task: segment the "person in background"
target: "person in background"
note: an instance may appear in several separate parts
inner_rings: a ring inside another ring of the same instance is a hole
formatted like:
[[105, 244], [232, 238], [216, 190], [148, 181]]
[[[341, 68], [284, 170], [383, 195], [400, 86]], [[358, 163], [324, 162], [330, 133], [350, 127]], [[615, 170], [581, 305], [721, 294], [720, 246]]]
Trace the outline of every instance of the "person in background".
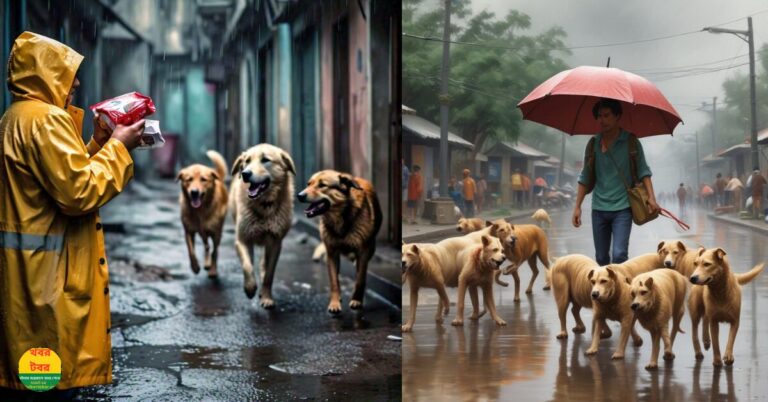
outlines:
[[423, 193], [423, 178], [420, 173], [421, 169], [419, 165], [413, 165], [413, 170], [409, 178], [409, 182], [407, 194], [407, 205], [410, 218], [410, 223], [413, 224], [417, 223], [416, 219], [419, 201], [421, 200]]
[[758, 167], [755, 167], [753, 171], [751, 183], [752, 203], [753, 212], [753, 216], [755, 219], [759, 219], [761, 211], [762, 200], [763, 194], [763, 190], [766, 183], [766, 179], [761, 174]]
[[530, 205], [531, 185], [531, 181], [527, 173], [523, 172], [522, 175], [522, 183], [523, 203], [522, 201], [523, 207], [527, 207]]
[[477, 183], [477, 192], [475, 196], [477, 211], [478, 214], [482, 212], [484, 207], [484, 202], [486, 198], [487, 187], [487, 183], [485, 179], [483, 174], [480, 174]]
[[719, 171], [716, 175], [716, 180], [714, 184], [716, 207], [720, 207], [724, 205], [724, 201], [725, 189], [727, 182], [722, 176], [722, 175]]
[[465, 218], [474, 218], [474, 201], [477, 188], [474, 180], [470, 175], [469, 169], [463, 169], [463, 190], [464, 210], [464, 214]]
[[684, 183], [680, 183], [680, 184], [677, 190], [677, 195], [679, 210], [681, 217], [685, 216], [686, 212], [686, 202], [687, 192], [685, 188]]
[[519, 169], [515, 169], [511, 177], [511, 186], [513, 194], [512, 208], [522, 208], [522, 176]]

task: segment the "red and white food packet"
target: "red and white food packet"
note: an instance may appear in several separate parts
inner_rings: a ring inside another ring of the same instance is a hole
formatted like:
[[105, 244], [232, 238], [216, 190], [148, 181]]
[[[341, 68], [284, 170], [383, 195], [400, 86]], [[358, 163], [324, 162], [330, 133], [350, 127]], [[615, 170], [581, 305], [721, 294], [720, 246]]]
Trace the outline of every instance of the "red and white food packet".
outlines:
[[102, 123], [104, 123], [113, 130], [117, 124], [126, 125], [130, 125], [140, 120], [146, 116], [153, 114], [156, 110], [155, 106], [151, 98], [136, 92], [131, 92], [98, 103], [89, 107]]

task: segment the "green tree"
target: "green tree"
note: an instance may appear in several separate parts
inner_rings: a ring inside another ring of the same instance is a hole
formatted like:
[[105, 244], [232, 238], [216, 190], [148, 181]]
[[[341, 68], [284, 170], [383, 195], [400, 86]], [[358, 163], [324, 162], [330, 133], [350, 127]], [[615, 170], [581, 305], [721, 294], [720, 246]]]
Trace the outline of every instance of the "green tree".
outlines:
[[[559, 56], [568, 54], [564, 41], [566, 34], [560, 27], [554, 27], [540, 34], [530, 34], [531, 19], [528, 15], [513, 10], [501, 19], [491, 12], [483, 11], [473, 16], [469, 10], [470, 1], [466, 0], [453, 0], [452, 9], [451, 40], [471, 44], [451, 44], [451, 55], [449, 93], [451, 110], [450, 117], [451, 129], [475, 145], [475, 151], [482, 150], [488, 139], [514, 141], [520, 139], [523, 126], [530, 137], [542, 136], [548, 145], [552, 142], [559, 147], [562, 134], [539, 125], [522, 125], [522, 115], [516, 105], [524, 96], [549, 77], [569, 67]], [[439, 121], [439, 102], [442, 44], [441, 40], [428, 40], [406, 36], [403, 40], [403, 103], [417, 110], [419, 114], [433, 121]], [[439, 2], [437, 8], [431, 8], [435, 3], [422, 4], [420, 0], [406, 0], [403, 4], [403, 30], [406, 34], [442, 39], [444, 11], [443, 2]]]

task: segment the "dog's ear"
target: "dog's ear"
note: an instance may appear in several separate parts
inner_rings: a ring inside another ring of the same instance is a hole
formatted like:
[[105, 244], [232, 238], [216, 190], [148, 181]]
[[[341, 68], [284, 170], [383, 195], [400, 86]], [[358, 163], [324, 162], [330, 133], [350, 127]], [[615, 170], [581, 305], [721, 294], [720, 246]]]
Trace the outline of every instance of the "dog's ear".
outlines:
[[417, 255], [421, 254], [420, 253], [420, 251], [417, 245], [413, 244], [415, 245], [412, 245], [412, 252]]
[[484, 247], [488, 247], [490, 245], [491, 241], [489, 237], [484, 235], [483, 237], [482, 235], [482, 242]]
[[614, 270], [610, 268], [606, 268], [607, 271], [609, 275], [609, 278], [616, 280], [617, 278], [617, 276]]
[[513, 230], [514, 232], [515, 228], [514, 225], [510, 223], [509, 225], [511, 230]]
[[348, 187], [349, 188], [354, 188], [360, 190], [362, 189], [356, 181], [350, 176], [345, 174], [341, 174], [340, 176], [339, 174], [339, 183]]
[[212, 177], [216, 180], [221, 180], [221, 178], [220, 178], [218, 173], [217, 172], [212, 170], [211, 173]]
[[459, 218], [458, 223], [460, 226], [463, 222], [464, 224], [465, 219], [463, 218]]
[[721, 248], [717, 248], [715, 252], [715, 255], [718, 260], [723, 261], [725, 256], [726, 256], [726, 252]]
[[593, 277], [594, 273], [594, 269], [590, 270], [590, 271], [588, 275], [588, 279], [591, 279]]
[[665, 241], [662, 241], [658, 244], [657, 249], [657, 253], [660, 253], [665, 244]]
[[645, 285], [649, 290], [652, 289], [653, 285], [653, 278], [651, 277], [649, 277], [645, 283]]
[[687, 250], [685, 245], [681, 242], [683, 241], [679, 241], [678, 240], [677, 245], [680, 251], [684, 253]]
[[486, 227], [489, 227], [493, 225], [493, 223], [491, 221], [487, 220], [485, 222]]
[[700, 247], [698, 251], [698, 256], [700, 256], [707, 250], [704, 247]]
[[631, 279], [630, 281], [629, 277], [625, 277], [625, 280], [628, 285], [631, 285]]
[[231, 171], [231, 175], [234, 176], [238, 175], [241, 169], [244, 160], [245, 154], [246, 153], [241, 153], [234, 162]]
[[184, 174], [183, 170], [179, 172], [177, 176], [175, 181], [179, 181], [183, 178], [183, 174]]
[[291, 157], [285, 152], [281, 152], [281, 157], [286, 169], [291, 172], [295, 177], [296, 175], [296, 171], [294, 163]]

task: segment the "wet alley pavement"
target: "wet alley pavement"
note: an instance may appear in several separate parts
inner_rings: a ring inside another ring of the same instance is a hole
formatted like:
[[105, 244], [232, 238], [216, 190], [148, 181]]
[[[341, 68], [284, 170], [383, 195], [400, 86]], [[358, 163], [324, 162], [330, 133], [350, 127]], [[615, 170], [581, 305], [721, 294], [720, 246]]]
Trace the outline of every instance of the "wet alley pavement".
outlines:
[[[234, 226], [229, 216], [220, 248], [218, 280], [208, 280], [204, 270], [195, 276], [190, 268], [177, 205], [178, 189], [174, 183], [159, 182], [151, 188], [137, 184], [102, 210], [110, 273], [110, 298], [112, 317], [113, 385], [90, 387], [79, 395], [82, 400], [194, 400], [217, 401], [275, 400], [398, 400], [401, 390], [401, 343], [387, 339], [389, 335], [399, 335], [400, 309], [369, 290], [365, 296], [363, 313], [354, 313], [345, 306], [341, 318], [332, 318], [326, 311], [329, 295], [326, 265], [311, 262], [311, 255], [318, 240], [294, 228], [284, 240], [273, 289], [277, 308], [269, 312], [258, 305], [258, 298], [248, 299], [243, 290], [243, 276], [234, 248]], [[375, 258], [372, 269], [378, 272], [399, 271], [398, 265]], [[348, 276], [342, 276], [343, 301], [349, 301], [353, 282]], [[198, 236], [197, 247], [198, 258], [202, 258], [203, 248]]]
[[[628, 344], [624, 361], [610, 359], [618, 341], [619, 327], [617, 322], [609, 322], [614, 334], [612, 338], [601, 341], [598, 355], [591, 357], [583, 355], [591, 341], [591, 334], [574, 334], [570, 330], [575, 324], [568, 312], [568, 340], [558, 340], [559, 322], [552, 293], [543, 289], [543, 275], [537, 278], [532, 296], [523, 294], [521, 303], [513, 303], [513, 288], [493, 287], [498, 312], [509, 325], [498, 328], [486, 315], [477, 322], [466, 320], [463, 328], [449, 325], [455, 313], [456, 289], [447, 289], [452, 306], [445, 324], [436, 325], [433, 319], [438, 299], [433, 289], [421, 289], [417, 317], [413, 332], [403, 334], [403, 401], [446, 400], [475, 401], [503, 400], [532, 401], [727, 401], [768, 399], [766, 334], [768, 330], [768, 272], [764, 271], [757, 279], [743, 287], [741, 321], [734, 350], [735, 365], [716, 369], [712, 364], [712, 350], [706, 351], [704, 361], [695, 361], [691, 337], [691, 325], [687, 310], [681, 326], [686, 333], [678, 335], [673, 348], [676, 358], [672, 363], [659, 359], [659, 369], [653, 373], [645, 370], [651, 351], [649, 333], [637, 323], [637, 330], [645, 342], [640, 348]], [[702, 211], [685, 221], [691, 225], [690, 232], [680, 232], [671, 221], [663, 218], [640, 227], [633, 225], [629, 256], [655, 251], [660, 240], [681, 239], [688, 245], [720, 246], [726, 250], [733, 270], [742, 273], [758, 263], [768, 261], [768, 236], [752, 229], [710, 218]], [[548, 231], [551, 256], [579, 253], [594, 257], [588, 206], [584, 206], [583, 226], [577, 230], [570, 226], [570, 212], [551, 212], [555, 227]], [[523, 287], [530, 278], [527, 262], [519, 270]], [[720, 325], [720, 342], [723, 349], [727, 338], [727, 326]], [[591, 321], [591, 309], [582, 309], [581, 317], [589, 327]], [[408, 290], [404, 288], [403, 313], [408, 311]], [[532, 223], [528, 218], [513, 222]]]

